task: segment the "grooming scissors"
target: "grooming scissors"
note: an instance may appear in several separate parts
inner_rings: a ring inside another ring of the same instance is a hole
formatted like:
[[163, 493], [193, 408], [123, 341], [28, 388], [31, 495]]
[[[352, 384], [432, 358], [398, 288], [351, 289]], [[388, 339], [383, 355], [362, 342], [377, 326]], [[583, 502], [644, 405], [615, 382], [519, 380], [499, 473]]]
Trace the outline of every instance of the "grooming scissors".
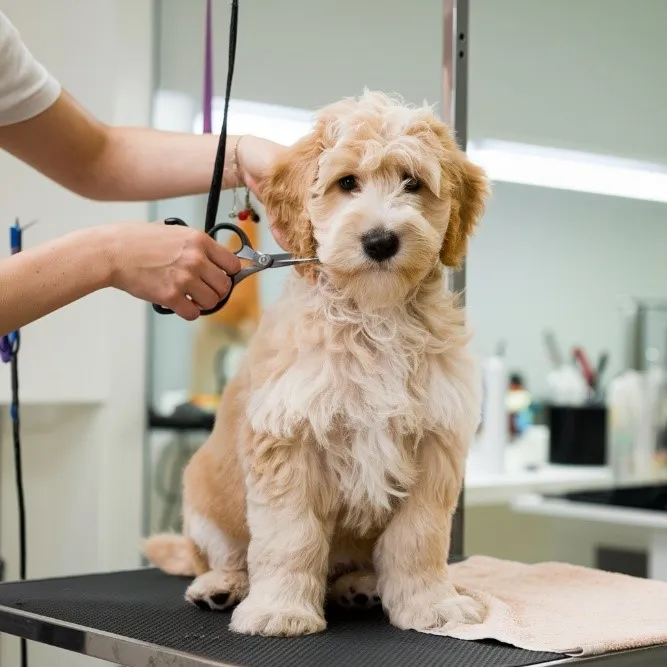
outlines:
[[[236, 273], [229, 276], [231, 280], [231, 287], [229, 293], [213, 308], [201, 311], [202, 316], [217, 313], [229, 300], [235, 287], [243, 280], [256, 273], [269, 268], [278, 268], [320, 261], [316, 258], [295, 258], [289, 253], [263, 253], [254, 249], [248, 236], [240, 227], [231, 223], [218, 223], [207, 234], [215, 239], [218, 232], [226, 229], [238, 237], [241, 247], [233, 253], [241, 260], [249, 260], [251, 264], [242, 268]], [[179, 218], [169, 218], [164, 221], [166, 225], [188, 226], [186, 222]], [[160, 314], [174, 314], [172, 310], [157, 304], [153, 304], [153, 309]]]

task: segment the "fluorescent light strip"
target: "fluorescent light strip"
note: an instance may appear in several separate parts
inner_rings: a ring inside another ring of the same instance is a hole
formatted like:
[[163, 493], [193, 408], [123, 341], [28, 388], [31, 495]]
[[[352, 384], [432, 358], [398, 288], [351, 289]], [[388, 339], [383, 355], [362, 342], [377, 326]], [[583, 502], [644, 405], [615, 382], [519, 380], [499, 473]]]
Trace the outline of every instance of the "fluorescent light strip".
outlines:
[[667, 166], [579, 152], [505, 142], [483, 141], [470, 141], [467, 150], [470, 159], [485, 169], [491, 180], [604, 195], [660, 202], [667, 202]]
[[[228, 120], [228, 135], [252, 134], [285, 145], [290, 145], [307, 134], [311, 130], [314, 118], [313, 113], [306, 110], [234, 99], [230, 101]], [[212, 125], [215, 131], [219, 131], [222, 124], [224, 102], [223, 98], [215, 98], [213, 103], [212, 118]], [[194, 133], [203, 133], [203, 113], [198, 113], [195, 119], [194, 126]]]

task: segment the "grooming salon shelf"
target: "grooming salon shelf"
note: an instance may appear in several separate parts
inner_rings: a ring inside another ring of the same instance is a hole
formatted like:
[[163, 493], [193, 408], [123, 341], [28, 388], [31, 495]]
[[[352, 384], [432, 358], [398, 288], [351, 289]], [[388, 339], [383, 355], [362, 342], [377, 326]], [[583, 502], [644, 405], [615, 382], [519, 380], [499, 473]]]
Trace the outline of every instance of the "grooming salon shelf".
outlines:
[[511, 445], [506, 452], [504, 472], [498, 473], [483, 473], [477, 461], [474, 448], [468, 460], [465, 481], [465, 507], [475, 506], [512, 503], [517, 497], [526, 494], [562, 494], [583, 491], [599, 491], [625, 487], [637, 487], [650, 484], [667, 483], [667, 470], [663, 469], [655, 470], [621, 483], [616, 480], [610, 466], [589, 466], [544, 464], [532, 469], [527, 469], [523, 453], [520, 448]]
[[585, 667], [663, 667], [667, 662], [667, 646], [613, 654], [589, 659], [566, 658], [556, 654], [527, 651], [492, 642], [470, 642], [398, 630], [389, 625], [381, 611], [357, 613], [331, 611], [327, 614], [329, 623], [328, 631], [306, 637], [286, 639], [241, 636], [227, 630], [230, 613], [201, 611], [184, 602], [183, 595], [187, 580], [165, 576], [154, 568], [133, 571], [0, 584], [0, 631], [128, 667], [342, 667], [516, 667], [532, 665], [581, 665]]
[[522, 514], [553, 517], [570, 521], [579, 521], [643, 529], [646, 534], [646, 542], [644, 546], [648, 557], [648, 578], [667, 581], [667, 482], [645, 485], [630, 488], [617, 487], [603, 491], [588, 491], [555, 496], [528, 494], [516, 497], [510, 505], [515, 512]]

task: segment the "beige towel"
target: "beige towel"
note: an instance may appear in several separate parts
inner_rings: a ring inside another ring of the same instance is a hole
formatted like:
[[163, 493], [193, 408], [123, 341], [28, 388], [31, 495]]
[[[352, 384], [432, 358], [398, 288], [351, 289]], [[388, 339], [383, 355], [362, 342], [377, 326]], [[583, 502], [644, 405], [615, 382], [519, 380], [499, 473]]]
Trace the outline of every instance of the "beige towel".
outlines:
[[561, 563], [544, 563], [529, 565], [480, 556], [475, 556], [450, 567], [451, 580], [460, 592], [479, 600], [486, 606], [487, 615], [481, 624], [446, 627], [433, 633], [469, 640], [492, 639], [524, 649], [572, 655], [592, 655], [667, 643], [667, 582], [648, 580]]

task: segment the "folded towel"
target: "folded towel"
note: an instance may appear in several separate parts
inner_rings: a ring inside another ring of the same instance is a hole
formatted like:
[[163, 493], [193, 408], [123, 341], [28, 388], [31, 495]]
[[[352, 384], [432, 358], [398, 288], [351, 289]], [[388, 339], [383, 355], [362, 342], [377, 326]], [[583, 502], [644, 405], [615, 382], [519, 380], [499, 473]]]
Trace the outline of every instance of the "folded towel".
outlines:
[[529, 565], [481, 556], [475, 556], [450, 567], [450, 577], [459, 592], [471, 596], [484, 604], [487, 610], [483, 623], [474, 625], [452, 624], [431, 633], [469, 640], [492, 639], [528, 650], [551, 652], [575, 656], [604, 654], [610, 652], [667, 643], [667, 582], [642, 579], [568, 564], [551, 562]]

